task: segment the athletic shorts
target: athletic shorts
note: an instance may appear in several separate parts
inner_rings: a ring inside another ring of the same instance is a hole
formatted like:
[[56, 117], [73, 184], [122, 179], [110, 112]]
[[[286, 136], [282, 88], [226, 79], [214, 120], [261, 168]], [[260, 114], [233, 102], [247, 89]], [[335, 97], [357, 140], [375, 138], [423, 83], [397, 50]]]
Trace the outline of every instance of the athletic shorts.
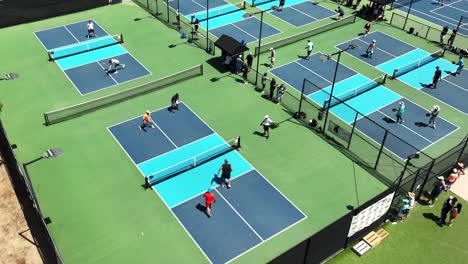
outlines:
[[210, 208], [211, 210], [212, 203], [206, 203], [205, 201], [205, 206], [206, 208]]
[[231, 175], [229, 174], [222, 174], [221, 177], [221, 179], [230, 179], [231, 177]]
[[263, 128], [265, 131], [269, 131], [269, 126], [264, 125]]

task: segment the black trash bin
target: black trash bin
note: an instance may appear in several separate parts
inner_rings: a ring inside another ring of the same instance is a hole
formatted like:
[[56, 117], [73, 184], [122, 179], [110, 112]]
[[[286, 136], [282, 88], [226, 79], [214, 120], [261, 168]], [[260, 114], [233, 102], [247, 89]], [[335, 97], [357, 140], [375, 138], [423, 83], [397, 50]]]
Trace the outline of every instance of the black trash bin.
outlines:
[[409, 34], [413, 34], [414, 33], [414, 29], [415, 28], [411, 27], [409, 29]]

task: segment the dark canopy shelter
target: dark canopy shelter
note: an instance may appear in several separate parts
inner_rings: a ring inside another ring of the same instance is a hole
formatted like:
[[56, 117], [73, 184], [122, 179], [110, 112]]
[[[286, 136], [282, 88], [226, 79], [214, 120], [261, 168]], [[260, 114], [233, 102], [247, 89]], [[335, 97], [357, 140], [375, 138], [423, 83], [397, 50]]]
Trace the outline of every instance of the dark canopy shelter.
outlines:
[[397, 0], [370, 0], [370, 2], [373, 2], [380, 5], [387, 5], [392, 3], [396, 1]]
[[222, 53], [226, 55], [235, 56], [243, 53], [244, 52], [250, 50], [246, 46], [239, 42], [235, 39], [227, 35], [223, 35], [215, 42], [215, 46], [219, 48], [223, 51]]

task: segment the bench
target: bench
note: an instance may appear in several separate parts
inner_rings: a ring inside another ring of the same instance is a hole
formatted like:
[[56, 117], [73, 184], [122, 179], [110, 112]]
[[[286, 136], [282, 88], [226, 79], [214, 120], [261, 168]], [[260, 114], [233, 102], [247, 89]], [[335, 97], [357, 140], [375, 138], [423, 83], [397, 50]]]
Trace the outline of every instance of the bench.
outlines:
[[358, 256], [361, 256], [368, 252], [371, 248], [371, 246], [364, 241], [362, 240], [356, 244], [352, 249]]

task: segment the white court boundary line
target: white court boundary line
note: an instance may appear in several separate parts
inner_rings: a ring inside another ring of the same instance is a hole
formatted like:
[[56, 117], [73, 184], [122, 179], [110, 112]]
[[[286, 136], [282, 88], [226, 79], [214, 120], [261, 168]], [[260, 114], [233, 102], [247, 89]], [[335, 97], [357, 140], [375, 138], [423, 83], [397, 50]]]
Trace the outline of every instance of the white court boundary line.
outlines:
[[[308, 216], [303, 212], [286, 196], [280, 191], [250, 163], [239, 153], [239, 157], [245, 161], [252, 169], [248, 172], [254, 170], [271, 186], [280, 194], [297, 210], [301, 213], [304, 217], [273, 235], [267, 239], [245, 251], [240, 254], [227, 262], [228, 263], [240, 257], [250, 251], [254, 249], [262, 244], [267, 241], [291, 228], [300, 222], [308, 218]], [[163, 203], [169, 210], [192, 240], [211, 264], [212, 262], [210, 259], [190, 233], [184, 225], [179, 219], [157, 191], [154, 186], [152, 188], [158, 196]], [[126, 120], [110, 126], [106, 128], [117, 143], [120, 147], [137, 169], [144, 178], [144, 175], [137, 165], [120, 143], [110, 130], [110, 128], [115, 126], [126, 122], [135, 118], [135, 117]], [[184, 104], [194, 115], [210, 129], [215, 133], [216, 133], [203, 119], [186, 104]], [[166, 107], [166, 106], [153, 111], [158, 111]], [[239, 176], [232, 180], [234, 180], [241, 176], [240, 174]], [[224, 141], [224, 138], [219, 135]]]
[[[405, 125], [403, 124], [399, 124], [404, 127], [406, 128], [404, 129], [406, 129], [417, 135], [426, 141], [432, 144], [433, 142], [420, 134], [411, 129]], [[396, 124], [397, 124], [396, 120], [395, 120], [391, 117], [383, 112], [379, 110], [380, 111], [376, 111], [379, 113], [383, 115], [391, 120]]]
[[[420, 11], [417, 9], [412, 8], [412, 12], [420, 13], [421, 14], [439, 21], [443, 23], [444, 24], [448, 24], [451, 26], [456, 28], [457, 26], [457, 24], [453, 24], [453, 23], [448, 21], [441, 18], [436, 17]], [[395, 5], [400, 7], [395, 7], [395, 9], [398, 9], [406, 14], [408, 7], [397, 3], [398, 2], [394, 2], [397, 4]], [[416, 15], [412, 15], [421, 19], [428, 20], [423, 17]], [[430, 22], [436, 25], [441, 26], [435, 22], [431, 21]], [[405, 11], [400, 9], [400, 8], [404, 8], [405, 10]], [[439, 15], [440, 14], [434, 13], [435, 14]]]
[[229, 202], [218, 190], [215, 190], [219, 195], [228, 205], [242, 220], [254, 233], [263, 243], [264, 240], [255, 230], [242, 216]]

